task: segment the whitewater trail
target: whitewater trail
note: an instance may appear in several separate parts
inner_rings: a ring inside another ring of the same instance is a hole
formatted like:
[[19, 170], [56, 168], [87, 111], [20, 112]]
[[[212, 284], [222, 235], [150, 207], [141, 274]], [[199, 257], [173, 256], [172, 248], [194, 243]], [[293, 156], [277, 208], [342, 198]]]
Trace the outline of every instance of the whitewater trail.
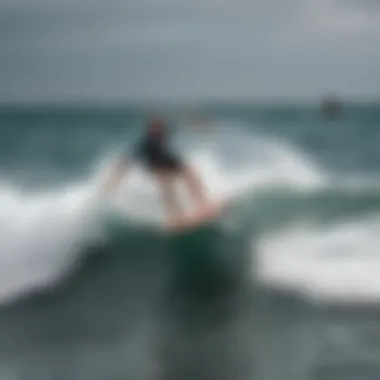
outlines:
[[[79, 183], [69, 184], [63, 188], [30, 193], [27, 188], [21, 190], [14, 184], [0, 183], [0, 302], [4, 302], [18, 295], [40, 288], [52, 286], [57, 281], [70, 273], [80, 259], [79, 254], [84, 245], [103, 238], [104, 209], [116, 213], [132, 222], [159, 223], [163, 216], [159, 195], [152, 180], [138, 167], [130, 173], [130, 177], [123, 182], [112, 200], [107, 201], [102, 198], [99, 189], [105, 175], [109, 170], [110, 163], [108, 159], [103, 159], [93, 175]], [[259, 189], [281, 185], [298, 190], [308, 191], [322, 185], [324, 179], [311, 163], [292, 147], [282, 142], [260, 138], [234, 126], [224, 129], [216, 136], [188, 152], [188, 159], [199, 171], [210, 195], [215, 198], [230, 196], [235, 197], [253, 193]], [[186, 190], [180, 187], [181, 195], [186, 202]]]
[[255, 241], [255, 246], [258, 251], [257, 269], [260, 280], [268, 284], [302, 293], [311, 297], [316, 300], [340, 302], [364, 302], [380, 300], [380, 280], [378, 275], [380, 268], [380, 256], [378, 250], [380, 242], [380, 218], [372, 216], [367, 218], [342, 222], [331, 226], [319, 226], [306, 221], [274, 235], [269, 235], [261, 238], [259, 244]]
[[[211, 199], [218, 200], [243, 197], [269, 187], [283, 187], [296, 191], [313, 191], [324, 187], [328, 181], [326, 177], [314, 163], [293, 147], [283, 142], [258, 136], [236, 126], [221, 128], [219, 134], [212, 139], [204, 141], [186, 155], [187, 161], [196, 168]], [[115, 212], [123, 214], [127, 217], [147, 223], [161, 223], [164, 216], [161, 199], [154, 182], [144, 171], [137, 166], [128, 176], [121, 185], [112, 203]], [[179, 183], [178, 192], [185, 207], [190, 207], [189, 195], [185, 188]]]
[[87, 241], [101, 238], [101, 231], [99, 221], [96, 217], [97, 204], [94, 195], [89, 194], [89, 188], [77, 186], [57, 191], [43, 192], [35, 194], [20, 191], [14, 187], [9, 185], [1, 187], [0, 199], [0, 302], [8, 300], [21, 293], [28, 292], [41, 287], [47, 287], [72, 269], [76, 261], [79, 248]]

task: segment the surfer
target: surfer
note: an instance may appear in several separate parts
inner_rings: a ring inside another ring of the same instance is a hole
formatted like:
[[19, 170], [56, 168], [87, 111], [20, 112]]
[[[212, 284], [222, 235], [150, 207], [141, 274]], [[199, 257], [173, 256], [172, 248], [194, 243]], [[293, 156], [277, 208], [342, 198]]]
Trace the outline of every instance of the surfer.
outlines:
[[118, 162], [106, 184], [106, 192], [110, 193], [114, 191], [128, 170], [132, 161], [139, 160], [150, 173], [156, 181], [160, 189], [163, 201], [169, 220], [170, 224], [176, 223], [183, 214], [177, 197], [174, 190], [174, 180], [178, 178], [183, 179], [189, 189], [193, 202], [197, 205], [196, 210], [208, 210], [211, 205], [205, 194], [204, 188], [198, 175], [184, 160], [172, 151], [168, 145], [168, 131], [165, 122], [158, 118], [154, 118], [148, 122], [146, 131], [135, 147], [132, 157], [124, 157]]

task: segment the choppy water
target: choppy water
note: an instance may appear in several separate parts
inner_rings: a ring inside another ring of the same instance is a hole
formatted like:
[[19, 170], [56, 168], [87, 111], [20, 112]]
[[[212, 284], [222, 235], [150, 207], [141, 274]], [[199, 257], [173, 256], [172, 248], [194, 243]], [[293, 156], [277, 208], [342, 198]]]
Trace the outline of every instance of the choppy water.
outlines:
[[176, 123], [174, 143], [198, 169], [212, 197], [233, 196], [236, 200], [232, 208], [219, 223], [176, 237], [161, 236], [156, 228], [163, 216], [154, 182], [137, 166], [112, 200], [104, 200], [99, 193], [99, 187], [111, 163], [120, 152], [128, 151], [140, 132], [144, 119], [143, 112], [132, 109], [72, 109], [68, 108], [2, 109], [0, 117], [0, 376], [5, 379], [271, 379], [378, 379], [380, 374], [380, 307], [379, 253], [380, 205], [378, 173], [380, 166], [380, 110], [376, 105], [346, 106], [340, 119], [327, 119], [314, 107], [215, 107], [207, 110], [213, 121], [207, 128], [193, 125], [188, 121]]

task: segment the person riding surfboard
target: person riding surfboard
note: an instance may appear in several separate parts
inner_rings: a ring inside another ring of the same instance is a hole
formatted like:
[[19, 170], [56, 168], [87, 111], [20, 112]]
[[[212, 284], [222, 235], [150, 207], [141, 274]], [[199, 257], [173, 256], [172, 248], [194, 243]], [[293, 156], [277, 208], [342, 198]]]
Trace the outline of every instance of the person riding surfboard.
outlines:
[[199, 214], [199, 210], [206, 212], [212, 208], [212, 204], [206, 195], [204, 187], [196, 171], [191, 167], [168, 146], [168, 130], [165, 122], [159, 118], [153, 118], [148, 122], [146, 130], [142, 137], [137, 143], [133, 152], [132, 157], [122, 157], [113, 170], [110, 177], [107, 182], [105, 189], [108, 194], [113, 192], [126, 174], [132, 162], [136, 160], [140, 161], [156, 181], [160, 189], [166, 213], [168, 217], [169, 225], [174, 225], [184, 218], [184, 214], [174, 190], [174, 180], [178, 178], [184, 180], [189, 190], [193, 202], [196, 206], [197, 213]]

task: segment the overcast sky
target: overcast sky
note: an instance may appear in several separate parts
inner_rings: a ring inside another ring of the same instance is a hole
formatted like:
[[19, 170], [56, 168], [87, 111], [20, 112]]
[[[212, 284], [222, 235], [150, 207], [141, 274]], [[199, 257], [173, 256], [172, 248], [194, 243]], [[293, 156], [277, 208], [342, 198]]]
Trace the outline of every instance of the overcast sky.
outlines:
[[79, 99], [92, 99], [98, 101], [206, 100], [232, 98], [269, 98], [273, 97], [314, 98], [326, 93], [334, 93], [344, 96], [377, 97], [380, 93], [380, 0], [106, 0], [0, 0], [0, 102], [21, 102], [67, 101]]

